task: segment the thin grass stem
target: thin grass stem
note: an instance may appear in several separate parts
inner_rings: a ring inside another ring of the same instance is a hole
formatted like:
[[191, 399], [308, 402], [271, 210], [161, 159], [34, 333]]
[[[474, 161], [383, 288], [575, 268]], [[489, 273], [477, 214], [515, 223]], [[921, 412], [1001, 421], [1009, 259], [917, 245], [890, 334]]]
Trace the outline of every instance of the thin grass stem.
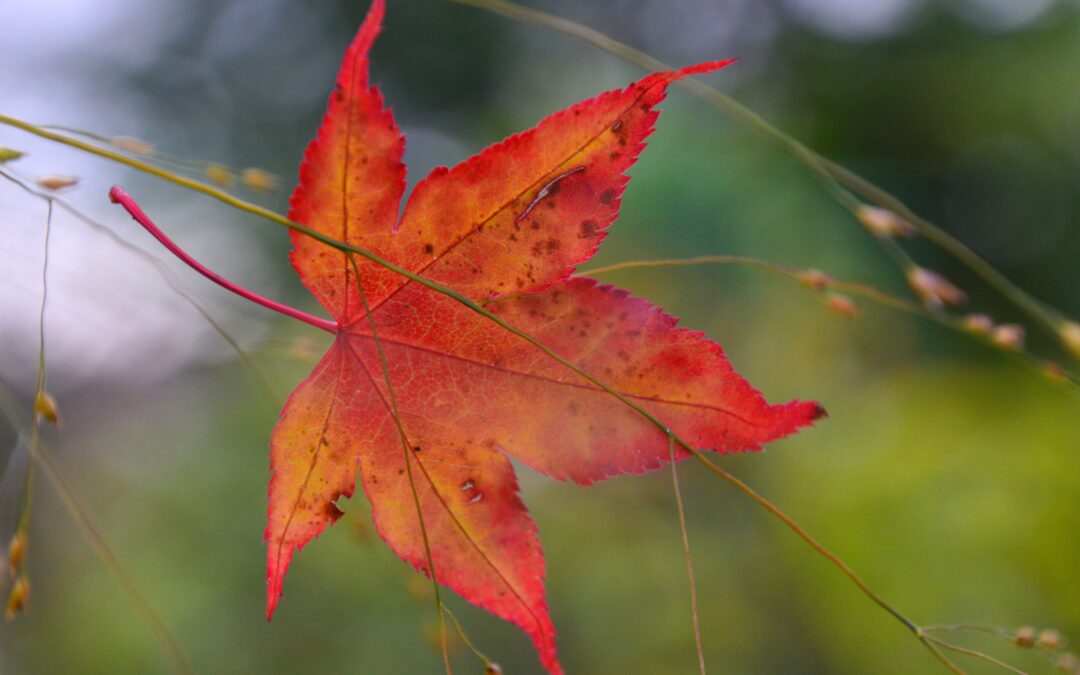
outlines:
[[[1003, 353], [1022, 363], [1038, 373], [1045, 373], [1047, 363], [1021, 347], [1013, 350], [1003, 350], [994, 346], [987, 336], [972, 332], [965, 324], [964, 319], [939, 311], [930, 311], [923, 304], [884, 292], [869, 284], [842, 280], [816, 272], [812, 278], [813, 284], [864, 298], [879, 305], [928, 320], [994, 348], [999, 353]], [[785, 266], [750, 257], [729, 255], [705, 255], [694, 257], [627, 261], [580, 271], [581, 276], [597, 276], [625, 270], [708, 265], [729, 265], [753, 268], [793, 280], [814, 289], [813, 285], [808, 284], [809, 275], [815, 271]], [[1070, 387], [1073, 394], [1080, 394], [1080, 378], [1071, 370], [1062, 369], [1060, 375], [1063, 382]]]
[[25, 480], [24, 504], [18, 527], [18, 532], [28, 540], [32, 508], [36, 460], [41, 442], [39, 425], [40, 419], [37, 408], [38, 403], [45, 395], [46, 358], [45, 353], [46, 342], [45, 323], [48, 294], [48, 266], [50, 242], [53, 220], [53, 206], [50, 201], [47, 206], [43, 251], [43, 261], [41, 279], [42, 288], [38, 327], [39, 348], [34, 393], [34, 410], [31, 421], [29, 449], [30, 459]]
[[985, 661], [1017, 675], [1028, 675], [1026, 671], [1017, 668], [983, 652], [954, 644], [933, 636], [927, 636], [928, 640], [937, 646], [957, 653], [962, 654]]
[[445, 605], [442, 610], [451, 618], [455, 625], [459, 635], [465, 644], [486, 667], [493, 663], [489, 657], [478, 649], [469, 638], [455, 614]]
[[685, 512], [678, 474], [676, 457], [674, 451], [674, 439], [669, 435], [668, 440], [670, 465], [681, 536], [686, 563], [690, 595], [693, 630], [700, 674], [705, 675], [706, 669], [702, 636], [700, 625], [696, 584], [686, 522]]
[[[1061, 329], [1066, 319], [1059, 311], [1038, 300], [1021, 289], [965, 244], [926, 219], [917, 215], [898, 198], [882, 188], [817, 153], [802, 143], [773, 126], [762, 117], [729, 96], [695, 78], [686, 78], [679, 83], [719, 110], [771, 140], [817, 176], [831, 197], [854, 214], [858, 204], [849, 190], [880, 206], [891, 210], [912, 224], [918, 232], [953, 256], [1011, 302], [1034, 319], [1050, 334], [1063, 343]], [[646, 53], [633, 48], [591, 28], [570, 20], [503, 0], [450, 0], [455, 3], [479, 8], [556, 31], [591, 45], [650, 71], [671, 70], [670, 66]]]
[[[53, 458], [45, 443], [41, 442], [33, 459], [41, 468], [43, 473], [56, 492], [83, 537], [102, 561], [127, 596], [136, 612], [149, 629], [172, 672], [187, 675], [192, 672], [176, 640], [141, 591], [131, 575], [122, 564], [88, 510], [83, 504]], [[0, 411], [14, 428], [23, 432], [31, 430], [36, 426], [32, 420], [28, 421], [16, 402], [16, 398], [6, 383], [0, 381]]]
[[421, 532], [426, 561], [432, 582], [440, 635], [440, 643], [444, 667], [447, 675], [452, 675], [447, 633], [443, 613], [445, 607], [441, 597], [441, 591], [434, 562], [420, 498], [416, 486], [412, 468], [413, 452], [400, 417], [396, 395], [391, 381], [388, 362], [369, 306], [358, 266], [353, 255], [348, 253], [348, 258], [354, 272], [362, 304], [379, 358], [380, 365], [387, 389], [392, 415], [401, 441], [405, 466]]
[[34, 196], [56, 205], [99, 234], [106, 236], [114, 243], [152, 265], [170, 289], [188, 303], [229, 346], [236, 354], [243, 366], [247, 369], [266, 400], [271, 411], [275, 414], [283, 407], [280, 397], [274, 390], [266, 376], [235, 338], [220, 324], [216, 321], [205, 307], [189, 293], [184, 290], [169, 268], [162, 260], [119, 236], [109, 228], [91, 218], [68, 201], [58, 196], [38, 190], [22, 179], [0, 168], [0, 177], [11, 182]]

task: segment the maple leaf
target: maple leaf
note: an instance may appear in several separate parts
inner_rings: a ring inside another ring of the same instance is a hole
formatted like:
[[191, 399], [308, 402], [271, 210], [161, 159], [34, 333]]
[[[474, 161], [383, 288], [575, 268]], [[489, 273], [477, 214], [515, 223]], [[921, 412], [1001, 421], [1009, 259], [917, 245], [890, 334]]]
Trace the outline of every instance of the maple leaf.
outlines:
[[[530, 636], [547, 671], [561, 672], [543, 586], [544, 564], [536, 527], [521, 501], [511, 457], [550, 477], [585, 485], [617, 475], [657, 470], [669, 460], [668, 435], [622, 402], [524, 340], [447, 296], [365, 259], [351, 262], [345, 253], [294, 231], [291, 260], [303, 282], [336, 321], [336, 339], [312, 373], [289, 397], [272, 437], [268, 527], [268, 617], [273, 614], [292, 555], [342, 515], [335, 501], [353, 494], [358, 472], [379, 533], [400, 557], [431, 576], [424, 540], [426, 531], [436, 580], [473, 603], [521, 627]], [[385, 3], [376, 0], [347, 52], [318, 135], [306, 151], [288, 217], [314, 230], [366, 250], [477, 302], [638, 404], [693, 446], [725, 452], [753, 450], [816, 419], [824, 412], [813, 402], [772, 406], [731, 368], [720, 347], [650, 304], [617, 289], [571, 275], [575, 266], [593, 255], [616, 216], [629, 169], [643, 148], [669, 84], [684, 76], [720, 69], [728, 62], [714, 62], [657, 74], [566, 109], [451, 168], [437, 168], [415, 188], [399, 221], [399, 206], [405, 188], [404, 139], [368, 75], [368, 52], [380, 28]]]

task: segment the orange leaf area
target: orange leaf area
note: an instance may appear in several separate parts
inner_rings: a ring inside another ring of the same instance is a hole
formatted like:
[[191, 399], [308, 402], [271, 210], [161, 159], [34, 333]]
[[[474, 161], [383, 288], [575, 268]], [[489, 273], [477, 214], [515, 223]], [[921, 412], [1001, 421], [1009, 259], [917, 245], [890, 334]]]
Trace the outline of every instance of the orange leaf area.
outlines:
[[[292, 261], [304, 283], [338, 323], [338, 334], [328, 353], [288, 400], [272, 438], [268, 549], [268, 615], [273, 613], [292, 554], [341, 516], [335, 500], [353, 494], [358, 472], [380, 534], [399, 556], [443, 584], [473, 603], [521, 627], [532, 639], [547, 671], [561, 673], [543, 585], [544, 563], [536, 527], [522, 503], [510, 456], [548, 476], [585, 485], [616, 475], [656, 470], [669, 462], [668, 435], [623, 403], [533, 345], [445, 295], [358, 257], [355, 269], [344, 253], [294, 232]], [[798, 402], [772, 406], [731, 368], [720, 347], [645, 301], [570, 273], [593, 255], [616, 217], [628, 170], [643, 149], [669, 84], [684, 76], [722, 68], [722, 61], [654, 75], [573, 106], [449, 169], [437, 168], [415, 188], [398, 220], [405, 184], [404, 141], [380, 94], [368, 81], [368, 52], [381, 24], [384, 2], [376, 0], [347, 54], [321, 128], [306, 152], [289, 217], [334, 238], [365, 249], [477, 302], [642, 407], [694, 447], [725, 452], [753, 450], [822, 416], [818, 404]], [[430, 562], [424, 547], [424, 531], [430, 543]]]

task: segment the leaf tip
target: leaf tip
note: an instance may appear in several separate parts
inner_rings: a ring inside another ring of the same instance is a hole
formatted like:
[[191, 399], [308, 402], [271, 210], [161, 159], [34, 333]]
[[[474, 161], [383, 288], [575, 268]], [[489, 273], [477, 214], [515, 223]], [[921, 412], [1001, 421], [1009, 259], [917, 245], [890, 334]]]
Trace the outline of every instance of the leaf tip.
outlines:
[[282, 592], [282, 581], [280, 572], [276, 570], [270, 569], [267, 575], [267, 591], [266, 618], [267, 622], [271, 622]]
[[673, 72], [674, 79], [680, 79], [684, 77], [708, 73], [724, 68], [736, 62], [737, 58], [723, 59], [725, 60], [710, 61], [683, 67]]

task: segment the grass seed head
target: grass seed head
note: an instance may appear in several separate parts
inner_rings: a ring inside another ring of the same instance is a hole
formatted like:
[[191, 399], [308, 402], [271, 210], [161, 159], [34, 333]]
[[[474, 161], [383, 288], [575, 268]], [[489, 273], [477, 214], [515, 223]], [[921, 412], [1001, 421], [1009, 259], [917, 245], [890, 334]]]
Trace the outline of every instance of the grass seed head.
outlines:
[[1063, 646], [1064, 641], [1060, 633], [1053, 629], [1043, 629], [1038, 635], [1036, 642], [1039, 647], [1051, 650], [1057, 650]]
[[859, 312], [858, 305], [849, 297], [843, 294], [831, 293], [826, 297], [826, 306], [829, 311], [839, 316], [850, 318], [856, 316]]
[[831, 276], [817, 269], [808, 269], [799, 273], [798, 278], [798, 282], [803, 286], [816, 292], [820, 292], [832, 285], [835, 281]]
[[983, 313], [972, 313], [964, 317], [963, 322], [963, 326], [965, 330], [973, 334], [982, 335], [988, 335], [994, 327], [994, 323], [990, 316]]
[[79, 183], [80, 178], [76, 176], [53, 174], [47, 174], [39, 177], [36, 182], [42, 188], [52, 191], [57, 191], [73, 187]]
[[865, 228], [877, 237], [904, 237], [909, 238], [915, 235], [916, 231], [914, 226], [891, 210], [867, 205], [862, 205], [856, 212], [856, 217]]
[[241, 178], [245, 186], [254, 191], [263, 193], [272, 192], [278, 188], [278, 180], [268, 172], [262, 169], [256, 168], [248, 168], [243, 171]]
[[25, 557], [26, 547], [26, 534], [24, 529], [20, 527], [9, 543], [8, 550], [8, 561], [12, 570], [17, 573]]
[[119, 149], [133, 154], [146, 155], [153, 155], [156, 150], [155, 146], [151, 143], [133, 137], [123, 136], [118, 136], [110, 139], [110, 143], [115, 147]]
[[20, 159], [24, 156], [24, 153], [6, 147], [0, 146], [0, 164], [2, 164]]
[[6, 618], [9, 622], [19, 614], [24, 611], [29, 602], [30, 596], [30, 585], [27, 577], [24, 573], [17, 578], [10, 591], [6, 611]]
[[1025, 626], [1017, 629], [1013, 637], [1013, 643], [1020, 647], [1027, 648], [1034, 646], [1037, 635], [1037, 632], [1035, 628], [1029, 626]]
[[1023, 348], [1026, 331], [1024, 327], [1018, 324], [1012, 323], [1010, 324], [1002, 324], [993, 328], [990, 334], [991, 341], [997, 346], [1004, 349], [1014, 351], [1018, 351]]
[[205, 174], [208, 180], [218, 186], [227, 187], [232, 185], [234, 181], [234, 175], [224, 166], [217, 163], [211, 163], [206, 166], [205, 170]]
[[1080, 360], [1080, 323], [1070, 320], [1066, 320], [1059, 326], [1059, 335], [1062, 342], [1071, 354], [1078, 360]]
[[34, 407], [34, 415], [36, 420], [44, 419], [55, 426], [60, 426], [61, 420], [55, 398], [46, 392], [40, 391], [35, 398]]
[[914, 266], [907, 272], [907, 280], [909, 284], [925, 305], [936, 310], [946, 305], [953, 306], [960, 306], [968, 300], [965, 293], [941, 275], [925, 268]]

